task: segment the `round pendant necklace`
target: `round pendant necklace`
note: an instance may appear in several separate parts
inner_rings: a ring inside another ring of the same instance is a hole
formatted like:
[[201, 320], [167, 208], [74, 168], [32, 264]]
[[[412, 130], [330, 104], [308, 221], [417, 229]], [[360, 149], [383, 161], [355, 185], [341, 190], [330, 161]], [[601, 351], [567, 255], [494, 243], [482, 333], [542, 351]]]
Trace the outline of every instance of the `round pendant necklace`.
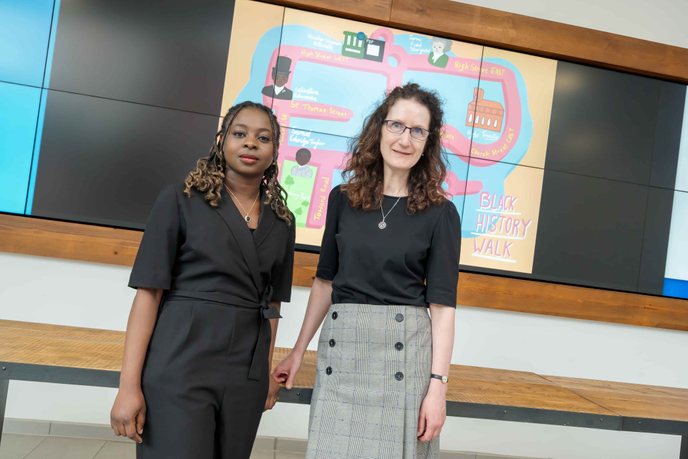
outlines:
[[385, 215], [382, 204], [382, 199], [381, 202], [381, 207], [382, 219], [383, 220], [378, 223], [378, 228], [382, 230], [386, 228], [387, 226], [386, 222], [385, 221], [386, 218], [391, 212], [398, 203], [402, 197], [398, 197], [397, 201], [395, 203], [389, 211]]
[[256, 203], [258, 198], [259, 195], [260, 197], [260, 190], [259, 192], [254, 200], [252, 205], [248, 212], [247, 213], [245, 209], [239, 200], [232, 192], [227, 186], [228, 185], [224, 184], [225, 189], [227, 190], [239, 205], [245, 214], [244, 219], [246, 223], [250, 222], [250, 218], [249, 215]]

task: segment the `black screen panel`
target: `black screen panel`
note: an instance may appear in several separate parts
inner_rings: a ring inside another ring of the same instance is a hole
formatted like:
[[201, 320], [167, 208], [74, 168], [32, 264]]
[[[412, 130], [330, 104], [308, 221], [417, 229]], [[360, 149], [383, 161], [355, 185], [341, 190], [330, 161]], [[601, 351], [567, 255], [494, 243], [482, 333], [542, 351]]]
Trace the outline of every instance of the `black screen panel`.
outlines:
[[[657, 126], [654, 138], [654, 146], [650, 186], [672, 189], [675, 185], [682, 130], [686, 93], [686, 85], [668, 82], [661, 82], [660, 100], [658, 110]], [[682, 134], [688, 138], [688, 133]]]
[[158, 193], [168, 184], [182, 182], [200, 157], [206, 155], [212, 143], [219, 121], [217, 117], [54, 91], [50, 91], [48, 95], [32, 214], [52, 218], [142, 229]]
[[545, 170], [536, 247], [534, 257], [533, 276], [540, 279], [615, 289], [635, 291], [637, 288], [648, 194], [648, 187], [639, 185]]
[[659, 295], [663, 293], [665, 271], [670, 230], [673, 201], [674, 191], [661, 188], [650, 187], [649, 192], [645, 224], [641, 265], [638, 288], [639, 292]]
[[72, 92], [217, 115], [220, 111], [229, 46], [234, 2], [214, 0], [201, 2], [182, 0], [161, 1], [157, 0], [127, 0], [123, 1], [91, 0], [87, 1], [63, 0], [61, 3], [50, 84], [50, 88]]
[[649, 185], [661, 81], [649, 78], [559, 61], [557, 70], [545, 168], [560, 171]]

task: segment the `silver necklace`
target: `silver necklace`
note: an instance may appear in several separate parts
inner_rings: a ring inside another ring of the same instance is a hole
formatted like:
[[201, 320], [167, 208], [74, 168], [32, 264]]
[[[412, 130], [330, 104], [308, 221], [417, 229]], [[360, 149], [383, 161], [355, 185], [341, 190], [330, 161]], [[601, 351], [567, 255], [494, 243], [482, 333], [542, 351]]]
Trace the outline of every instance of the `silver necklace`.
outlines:
[[378, 224], [379, 229], [385, 229], [387, 225], [385, 221], [386, 218], [391, 212], [398, 203], [402, 197], [398, 197], [397, 201], [395, 203], [392, 207], [387, 213], [387, 214], [384, 213], [382, 204], [383, 198], [381, 201], [381, 206], [382, 220]]

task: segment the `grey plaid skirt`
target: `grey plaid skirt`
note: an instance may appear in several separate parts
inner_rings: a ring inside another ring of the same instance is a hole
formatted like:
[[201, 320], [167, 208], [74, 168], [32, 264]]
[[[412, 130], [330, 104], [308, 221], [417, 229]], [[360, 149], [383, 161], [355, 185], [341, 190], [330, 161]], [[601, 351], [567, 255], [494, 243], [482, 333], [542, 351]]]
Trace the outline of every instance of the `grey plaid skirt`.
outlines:
[[307, 459], [383, 459], [429, 459], [439, 457], [439, 439], [421, 443], [416, 439], [420, 406], [429, 387], [432, 359], [432, 340], [431, 323], [427, 308], [412, 306], [390, 306], [354, 304], [332, 304], [324, 322], [319, 341], [315, 384], [311, 403]]

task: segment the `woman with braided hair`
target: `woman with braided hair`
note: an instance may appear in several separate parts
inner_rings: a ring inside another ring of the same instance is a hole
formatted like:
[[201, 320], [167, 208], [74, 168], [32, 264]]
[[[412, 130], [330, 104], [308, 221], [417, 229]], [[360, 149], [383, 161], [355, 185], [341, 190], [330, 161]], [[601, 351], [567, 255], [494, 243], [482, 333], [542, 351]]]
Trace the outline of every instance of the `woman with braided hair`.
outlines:
[[260, 103], [244, 102], [231, 108], [225, 117], [208, 156], [200, 159], [183, 184], [169, 186], [161, 192], [150, 215], [128, 285], [137, 290], [128, 322], [119, 391], [111, 413], [111, 424], [116, 434], [126, 436], [137, 442], [137, 459], [249, 459], [262, 412], [275, 406], [279, 387], [271, 374], [270, 366], [281, 302], [290, 300], [295, 234], [294, 218], [286, 205], [286, 193], [278, 182], [277, 160], [280, 127], [272, 111]]

